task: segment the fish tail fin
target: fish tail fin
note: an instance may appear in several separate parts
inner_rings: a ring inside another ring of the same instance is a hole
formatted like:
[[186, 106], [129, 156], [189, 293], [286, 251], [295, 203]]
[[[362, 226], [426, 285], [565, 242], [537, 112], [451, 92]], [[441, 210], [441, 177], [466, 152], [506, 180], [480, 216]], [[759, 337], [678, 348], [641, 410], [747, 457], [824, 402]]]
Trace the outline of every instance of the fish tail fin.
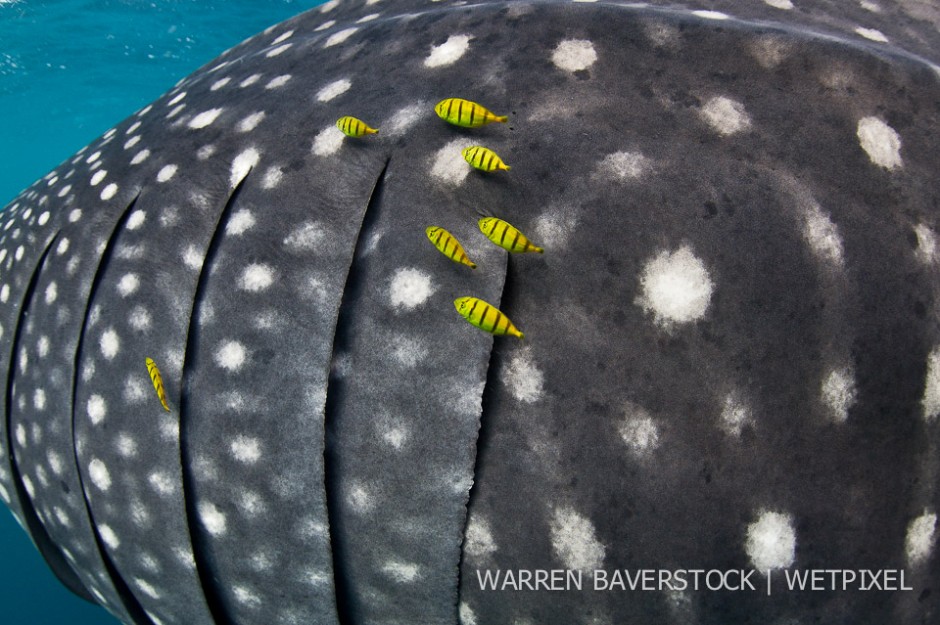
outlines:
[[367, 134], [377, 134], [379, 133], [379, 129], [367, 128], [365, 132]]
[[500, 169], [508, 171], [512, 169], [511, 168], [509, 165], [502, 164], [500, 167]]
[[476, 263], [470, 262], [468, 264], [471, 269], [476, 269], [477, 267]]
[[534, 251], [541, 254], [544, 253], [544, 249], [540, 247], [536, 246], [534, 246]]
[[507, 123], [508, 121], [508, 116], [495, 116], [494, 122]]

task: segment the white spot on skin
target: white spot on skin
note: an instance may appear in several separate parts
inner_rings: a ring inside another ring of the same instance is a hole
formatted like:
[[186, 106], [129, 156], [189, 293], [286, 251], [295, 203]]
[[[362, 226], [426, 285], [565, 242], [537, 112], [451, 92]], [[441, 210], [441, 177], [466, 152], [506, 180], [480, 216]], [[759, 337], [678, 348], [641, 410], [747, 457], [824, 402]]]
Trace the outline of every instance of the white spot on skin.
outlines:
[[229, 77], [225, 77], [218, 80], [210, 87], [210, 91], [215, 91], [222, 88], [230, 82], [231, 78]]
[[226, 515], [210, 502], [203, 501], [198, 503], [197, 509], [201, 521], [205, 529], [214, 536], [220, 536], [225, 534], [226, 528]]
[[241, 586], [234, 586], [232, 590], [236, 600], [240, 603], [250, 608], [256, 608], [262, 604], [260, 597], [248, 588]]
[[834, 369], [826, 376], [821, 389], [822, 401], [829, 409], [834, 420], [840, 423], [845, 422], [848, 418], [849, 411], [856, 401], [857, 394], [853, 371], [849, 368]]
[[320, 222], [305, 222], [291, 232], [283, 241], [284, 246], [296, 252], [306, 252], [316, 250], [326, 239], [326, 234]]
[[150, 156], [150, 152], [148, 149], [144, 149], [136, 154], [131, 161], [131, 165], [138, 165], [142, 163]]
[[264, 55], [268, 58], [272, 58], [280, 55], [292, 47], [293, 43], [285, 43], [271, 50]]
[[912, 520], [908, 527], [905, 542], [905, 551], [909, 565], [913, 567], [923, 564], [928, 560], [935, 546], [936, 534], [937, 514], [925, 511], [922, 515]]
[[550, 210], [536, 218], [534, 225], [534, 231], [536, 235], [536, 240], [540, 241], [544, 247], [553, 250], [560, 250], [565, 248], [570, 236], [578, 225], [578, 213], [571, 207], [564, 206]]
[[859, 120], [857, 130], [857, 136], [862, 147], [873, 163], [889, 170], [902, 166], [902, 160], [899, 152], [901, 145], [900, 137], [894, 130], [878, 117], [866, 117]]
[[101, 538], [110, 549], [115, 550], [121, 545], [120, 541], [115, 533], [108, 525], [103, 524], [98, 526], [98, 532]]
[[183, 262], [192, 269], [199, 270], [202, 266], [204, 258], [194, 246], [190, 245], [185, 248], [181, 254]]
[[60, 455], [54, 451], [50, 450], [47, 453], [47, 461], [50, 468], [55, 475], [60, 476], [63, 474], [64, 466]]
[[844, 266], [843, 244], [837, 228], [828, 215], [814, 202], [808, 202], [803, 207], [804, 213], [803, 217], [804, 223], [803, 233], [806, 240], [815, 254], [823, 260], [837, 267]]
[[748, 525], [745, 547], [746, 552], [755, 568], [764, 571], [771, 569], [790, 567], [795, 559], [796, 535], [793, 526], [793, 521], [791, 515], [775, 512], [761, 511], [758, 520]]
[[112, 182], [104, 188], [101, 193], [100, 198], [106, 201], [112, 199], [116, 194], [118, 190], [118, 186]]
[[401, 336], [395, 336], [389, 342], [389, 347], [392, 357], [400, 364], [408, 368], [413, 368], [427, 357], [429, 350], [421, 341]]
[[705, 19], [716, 20], [727, 20], [730, 16], [724, 13], [716, 11], [704, 10], [697, 10], [692, 13], [697, 16]]
[[260, 111], [252, 114], [241, 120], [235, 129], [239, 132], [249, 132], [255, 129], [265, 117], [265, 112]]
[[214, 108], [198, 114], [190, 120], [188, 126], [193, 129], [202, 129], [212, 124], [224, 110], [223, 108]]
[[247, 349], [240, 343], [234, 340], [230, 340], [222, 343], [215, 354], [215, 360], [218, 366], [233, 372], [238, 371], [244, 364], [247, 358]]
[[598, 175], [607, 178], [612, 178], [621, 181], [634, 180], [639, 178], [649, 167], [649, 160], [640, 153], [632, 152], [617, 152], [608, 155], [600, 163], [597, 170]]
[[339, 31], [333, 34], [328, 38], [323, 47], [328, 48], [344, 42], [352, 36], [359, 28], [351, 27]]
[[864, 28], [862, 27], [858, 27], [854, 30], [857, 34], [869, 40], [881, 43], [888, 43], [888, 38], [883, 33], [875, 29]]
[[794, 6], [791, 0], [763, 0], [766, 4], [772, 7], [783, 10], [790, 10], [794, 8]]
[[731, 393], [725, 397], [719, 423], [721, 429], [731, 436], [739, 437], [744, 427], [749, 424], [752, 420], [749, 408]]
[[732, 99], [722, 96], [710, 98], [700, 110], [700, 114], [704, 121], [715, 131], [724, 137], [749, 129], [751, 121], [742, 104]]
[[86, 406], [87, 413], [93, 425], [97, 425], [102, 422], [106, 415], [107, 409], [105, 400], [101, 395], [95, 394], [88, 399]]
[[182, 92], [177, 94], [174, 98], [167, 102], [166, 106], [168, 107], [173, 106], [177, 104], [185, 98], [187, 94], [186, 92]]
[[122, 457], [129, 458], [136, 456], [137, 452], [137, 443], [128, 433], [122, 433], [118, 435], [115, 444], [118, 452]]
[[153, 586], [144, 580], [139, 578], [134, 578], [134, 582], [137, 587], [143, 592], [149, 596], [154, 599], [158, 599], [162, 598], [162, 593]]
[[240, 462], [247, 464], [254, 464], [261, 458], [260, 443], [256, 438], [239, 435], [235, 438], [230, 445], [230, 450], [234, 458]]
[[328, 156], [337, 152], [342, 145], [345, 136], [334, 123], [323, 130], [315, 137], [313, 144], [312, 151], [319, 156]]
[[38, 225], [42, 226], [46, 224], [48, 221], [50, 217], [50, 215], [49, 211], [45, 211], [39, 216], [38, 221]]
[[242, 234], [255, 225], [256, 221], [251, 211], [247, 209], [241, 209], [232, 215], [226, 227], [226, 234], [237, 236]]
[[424, 62], [424, 66], [430, 68], [442, 67], [453, 64], [463, 56], [469, 48], [469, 44], [473, 37], [468, 35], [451, 35], [443, 44], [436, 46], [432, 46], [430, 53]]
[[131, 231], [136, 230], [141, 226], [142, 226], [146, 219], [146, 212], [142, 210], [138, 209], [133, 212], [129, 217], [126, 225], [126, 229]]
[[940, 412], [940, 347], [935, 347], [928, 356], [926, 381], [924, 395], [922, 402], [924, 410], [924, 417], [928, 422], [933, 420]]
[[36, 389], [34, 393], [33, 402], [35, 409], [40, 411], [45, 409], [46, 404], [46, 397], [44, 389]]
[[253, 292], [259, 292], [267, 289], [274, 282], [275, 276], [275, 272], [270, 266], [262, 264], [251, 264], [243, 272], [239, 280], [239, 288], [246, 291]]
[[559, 507], [554, 510], [550, 525], [552, 547], [554, 555], [563, 563], [566, 568], [573, 570], [593, 570], [602, 568], [603, 561], [605, 556], [605, 547], [597, 540], [595, 528], [589, 520], [569, 507]]
[[389, 290], [389, 297], [390, 305], [396, 309], [412, 310], [425, 303], [436, 290], [428, 275], [414, 268], [402, 268], [397, 270], [392, 278]]
[[120, 341], [116, 331], [112, 328], [108, 328], [102, 335], [99, 342], [100, 349], [103, 356], [108, 360], [112, 360], [120, 351]]
[[336, 20], [328, 20], [313, 30], [317, 32], [323, 31], [333, 27], [336, 23]]
[[178, 166], [174, 164], [170, 164], [163, 167], [158, 173], [156, 178], [159, 183], [163, 183], [168, 181], [172, 179], [175, 175], [178, 169]]
[[44, 297], [46, 305], [50, 305], [56, 301], [57, 297], [57, 285], [55, 282], [51, 282], [47, 287], [45, 291]]
[[167, 475], [161, 472], [154, 472], [148, 477], [148, 481], [153, 489], [159, 494], [165, 496], [173, 495], [176, 491], [176, 487], [174, 481]]
[[94, 457], [88, 465], [88, 469], [89, 477], [97, 488], [103, 491], [108, 491], [111, 485], [111, 480], [109, 472], [104, 462]]
[[382, 571], [390, 578], [394, 581], [400, 583], [410, 583], [420, 579], [420, 567], [412, 563], [397, 561], [388, 561], [382, 565]]
[[477, 625], [476, 615], [467, 603], [462, 601], [459, 606], [459, 622], [463, 625]]
[[431, 163], [431, 174], [437, 179], [452, 185], [459, 185], [464, 181], [471, 170], [470, 166], [462, 155], [462, 149], [476, 144], [472, 139], [455, 139], [436, 152]]
[[586, 40], [564, 40], [558, 44], [552, 55], [552, 61], [556, 67], [565, 71], [572, 72], [580, 71], [586, 69], [595, 63], [597, 59], [597, 54], [591, 42]]
[[339, 5], [339, 0], [330, 0], [324, 3], [320, 8], [320, 13], [326, 13], [333, 10]]
[[0, 289], [0, 302], [4, 303], [8, 303], [9, 297], [10, 289], [8, 284], [4, 284]]
[[413, 104], [400, 109], [382, 125], [382, 132], [389, 136], [393, 137], [403, 135], [426, 114], [427, 105], [421, 104]]
[[344, 78], [333, 82], [320, 89], [316, 96], [316, 99], [321, 102], [327, 102], [341, 95], [350, 89], [352, 84], [350, 80]]
[[520, 401], [527, 403], [533, 403], [541, 399], [544, 394], [544, 377], [542, 371], [537, 367], [532, 358], [530, 349], [524, 348], [516, 353], [510, 362], [504, 377], [504, 381], [513, 397]]
[[284, 75], [278, 76], [272, 79], [266, 84], [265, 89], [276, 89], [282, 87], [291, 79], [291, 75]]
[[294, 30], [289, 30], [279, 36], [271, 42], [271, 45], [276, 45], [283, 42], [289, 38], [294, 34]]
[[264, 175], [261, 187], [268, 190], [278, 186], [283, 178], [283, 171], [278, 167], [273, 166], [268, 168]]
[[625, 412], [625, 419], [617, 428], [623, 441], [634, 456], [642, 457], [647, 456], [659, 447], [660, 441], [659, 428], [654, 420], [645, 409], [632, 403], [628, 403]]
[[108, 172], [104, 170], [99, 170], [93, 174], [90, 180], [90, 186], [96, 186], [106, 177]]
[[260, 153], [253, 147], [245, 150], [235, 157], [231, 167], [230, 184], [232, 188], [236, 187], [241, 180], [245, 177], [252, 168], [256, 166], [260, 160]]
[[714, 287], [702, 261], [696, 257], [688, 246], [684, 246], [672, 253], [665, 251], [646, 263], [641, 279], [642, 295], [637, 301], [646, 311], [654, 313], [656, 324], [670, 330], [674, 324], [687, 323], [703, 318], [707, 310]]
[[140, 283], [137, 275], [129, 272], [122, 277], [117, 286], [118, 291], [122, 297], [126, 298], [137, 291]]
[[262, 76], [261, 74], [254, 74], [243, 80], [240, 84], [239, 83], [240, 88], [245, 88], [250, 86], [258, 82]]
[[464, 551], [468, 556], [476, 561], [483, 560], [496, 552], [497, 548], [488, 522], [483, 518], [476, 515], [471, 515], [469, 520], [464, 543]]
[[128, 150], [136, 145], [140, 142], [141, 138], [138, 134], [138, 136], [134, 136], [127, 140], [123, 146], [125, 150]]
[[349, 490], [347, 496], [347, 501], [353, 510], [359, 513], [364, 513], [369, 511], [373, 508], [374, 504], [373, 498], [363, 485], [359, 484], [353, 484]]
[[935, 262], [937, 254], [937, 238], [935, 233], [926, 225], [922, 223], [916, 226], [914, 230], [917, 238], [917, 248], [915, 255], [920, 262], [927, 264]]

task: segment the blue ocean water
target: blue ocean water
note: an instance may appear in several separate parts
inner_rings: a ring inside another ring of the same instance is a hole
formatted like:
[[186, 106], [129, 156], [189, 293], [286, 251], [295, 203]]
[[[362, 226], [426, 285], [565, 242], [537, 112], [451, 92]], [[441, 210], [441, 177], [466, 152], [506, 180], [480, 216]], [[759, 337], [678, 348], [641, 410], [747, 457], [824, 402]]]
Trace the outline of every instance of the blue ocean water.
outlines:
[[[102, 133], [173, 86], [180, 79], [235, 44], [269, 26], [319, 4], [322, 0], [0, 0], [0, 208], [20, 191]], [[77, 598], [60, 585], [5, 506], [0, 501], [0, 625], [113, 625], [117, 621], [102, 609]]]

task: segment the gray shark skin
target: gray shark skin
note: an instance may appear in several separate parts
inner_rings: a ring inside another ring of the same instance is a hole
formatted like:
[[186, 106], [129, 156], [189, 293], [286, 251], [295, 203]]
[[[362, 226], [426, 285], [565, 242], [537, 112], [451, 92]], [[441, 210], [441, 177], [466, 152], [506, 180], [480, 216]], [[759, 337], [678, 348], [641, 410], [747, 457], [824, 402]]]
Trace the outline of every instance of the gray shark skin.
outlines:
[[[0, 374], [4, 391], [0, 436], [0, 494], [62, 582], [129, 625], [352, 624], [935, 623], [940, 612], [936, 545], [940, 451], [940, 247], [938, 10], [925, 3], [718, 2], [655, 6], [612, 3], [333, 1], [264, 32], [223, 54], [26, 190], [0, 213]], [[463, 321], [452, 301], [468, 294], [500, 308], [526, 337], [492, 337]], [[790, 590], [785, 576], [816, 569], [875, 570], [879, 586]], [[659, 584], [659, 570], [749, 571], [755, 590]], [[433, 112], [449, 96], [471, 99], [510, 120], [470, 130], [449, 125]], [[475, 222], [483, 215], [504, 218], [545, 249], [544, 254], [509, 254], [483, 237]], [[462, 243], [477, 269], [451, 262], [427, 241], [426, 227], [443, 226]], [[653, 588], [595, 590], [594, 582], [617, 571], [655, 571]], [[460, 150], [473, 144], [492, 148], [513, 169], [488, 173], [471, 170]], [[335, 122], [348, 114], [381, 130], [360, 140], [343, 136]], [[535, 571], [554, 571], [584, 588], [534, 589]], [[147, 356], [161, 369], [170, 411], [163, 410], [146, 372]], [[484, 585], [486, 573], [503, 575], [498, 589]]]

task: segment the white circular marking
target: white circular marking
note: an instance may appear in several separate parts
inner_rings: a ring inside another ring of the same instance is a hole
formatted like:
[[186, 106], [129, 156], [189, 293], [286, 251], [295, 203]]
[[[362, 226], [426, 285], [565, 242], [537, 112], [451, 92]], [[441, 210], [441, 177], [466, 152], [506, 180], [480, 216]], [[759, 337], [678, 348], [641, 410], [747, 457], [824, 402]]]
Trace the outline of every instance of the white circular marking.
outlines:
[[441, 181], [454, 186], [461, 184], [472, 169], [462, 155], [462, 149], [476, 144], [472, 139], [454, 139], [436, 152], [432, 158], [431, 167], [431, 175]]
[[857, 391], [853, 371], [848, 367], [832, 370], [823, 382], [821, 392], [823, 403], [830, 409], [831, 415], [836, 422], [843, 423], [848, 419], [849, 411], [856, 402], [857, 398]]
[[255, 84], [259, 81], [262, 76], [261, 74], [253, 74], [242, 81], [239, 85], [240, 88], [245, 88]]
[[174, 164], [169, 164], [161, 168], [156, 177], [157, 182], [162, 183], [166, 182], [172, 179], [175, 175], [178, 169], [178, 166]]
[[270, 266], [256, 263], [248, 266], [243, 272], [239, 281], [239, 288], [252, 292], [259, 292], [264, 290], [271, 286], [275, 278], [275, 272]]
[[202, 129], [212, 124], [224, 110], [223, 108], [213, 108], [197, 115], [189, 122], [188, 126], [193, 129]]
[[565, 71], [572, 72], [580, 71], [586, 69], [595, 63], [597, 59], [597, 54], [591, 42], [586, 40], [564, 40], [557, 45], [552, 55], [552, 61], [555, 66]]
[[239, 132], [249, 132], [255, 129], [265, 117], [265, 112], [260, 111], [252, 114], [244, 118], [237, 124], [236, 129]]
[[350, 27], [332, 34], [325, 43], [323, 47], [328, 48], [344, 42], [356, 32], [359, 30], [355, 27]]
[[444, 67], [453, 64], [463, 56], [469, 48], [469, 44], [473, 37], [468, 35], [451, 35], [444, 43], [437, 46], [432, 46], [430, 53], [424, 62], [424, 66], [430, 68]]
[[39, 216], [38, 221], [38, 225], [42, 226], [46, 224], [48, 221], [50, 217], [50, 213], [49, 211], [45, 211]]
[[226, 227], [225, 231], [227, 235], [241, 235], [255, 225], [256, 221], [252, 213], [249, 209], [241, 209], [232, 215]]
[[167, 107], [174, 106], [184, 99], [186, 96], [188, 94], [184, 91], [178, 94], [169, 101], [168, 101], [166, 105]]
[[102, 335], [99, 342], [101, 353], [107, 360], [111, 360], [120, 352], [120, 339], [113, 327], [107, 329]]
[[724, 13], [716, 11], [706, 10], [695, 10], [692, 14], [705, 19], [716, 20], [726, 20], [730, 18], [730, 16]]
[[44, 294], [44, 299], [46, 304], [50, 305], [56, 301], [57, 297], [57, 284], [53, 280], [47, 287]]
[[761, 511], [758, 520], [748, 525], [745, 549], [755, 568], [764, 571], [771, 569], [788, 567], [795, 561], [796, 534], [793, 525], [793, 520], [790, 515], [776, 512]]
[[213, 504], [207, 501], [203, 501], [198, 503], [197, 507], [200, 520], [207, 531], [214, 536], [220, 536], [225, 534], [226, 528], [226, 515]]
[[80, 220], [82, 215], [82, 210], [77, 208], [70, 211], [69, 216], [69, 222], [74, 223]]
[[104, 462], [97, 458], [93, 458], [88, 465], [88, 471], [90, 479], [96, 487], [103, 491], [109, 490], [111, 483], [110, 475], [107, 467]]
[[104, 188], [101, 193], [100, 198], [103, 200], [109, 200], [115, 196], [118, 190], [118, 186], [112, 182]]
[[523, 349], [516, 353], [510, 362], [504, 377], [504, 381], [511, 393], [516, 399], [525, 403], [533, 403], [541, 399], [544, 394], [544, 375], [534, 362], [529, 349]]
[[429, 275], [414, 268], [401, 268], [396, 271], [390, 283], [389, 294], [390, 305], [396, 309], [412, 310], [425, 303], [436, 290], [432, 283]]
[[246, 348], [239, 342], [233, 340], [229, 340], [222, 343], [217, 350], [215, 354], [215, 360], [218, 366], [230, 371], [238, 371], [244, 364], [247, 359], [248, 354]]
[[132, 231], [138, 229], [145, 222], [146, 218], [146, 212], [142, 210], [138, 209], [133, 212], [129, 217], [126, 226], [127, 230], [131, 230]]
[[35, 389], [33, 400], [34, 408], [40, 411], [44, 410], [46, 405], [46, 397], [45, 392], [42, 388]]
[[88, 399], [86, 407], [87, 413], [93, 425], [97, 425], [101, 423], [105, 417], [107, 412], [106, 403], [104, 399], [101, 395], [95, 394]]
[[230, 183], [233, 188], [247, 175], [249, 171], [259, 163], [260, 159], [260, 153], [253, 147], [245, 150], [235, 157], [232, 163], [230, 177]]
[[791, 0], [764, 0], [765, 3], [770, 6], [782, 10], [790, 10], [794, 8], [794, 6]]
[[933, 552], [936, 540], [937, 514], [925, 510], [923, 514], [912, 520], [908, 526], [905, 543], [905, 550], [908, 562], [911, 567], [920, 565], [927, 561]]
[[660, 443], [659, 429], [655, 421], [646, 410], [639, 406], [629, 403], [626, 408], [624, 421], [618, 426], [618, 432], [632, 454], [640, 457], [647, 456], [658, 448]]
[[100, 524], [97, 529], [100, 536], [107, 546], [113, 550], [118, 548], [121, 543], [114, 531], [107, 524]]
[[136, 135], [131, 137], [127, 140], [123, 146], [125, 150], [128, 150], [135, 146], [140, 142], [141, 138], [139, 135]]
[[708, 308], [714, 286], [702, 261], [694, 255], [688, 246], [684, 246], [675, 252], [664, 251], [646, 263], [641, 279], [642, 295], [636, 302], [647, 311], [653, 313], [658, 324], [667, 328], [677, 323], [687, 323], [703, 318]]
[[138, 290], [140, 282], [137, 274], [131, 273], [123, 275], [117, 286], [118, 291], [122, 297], [128, 297]]
[[95, 172], [92, 176], [90, 180], [90, 186], [96, 186], [106, 177], [108, 172], [105, 170], [100, 170]]
[[280, 55], [284, 52], [292, 47], [294, 45], [291, 43], [285, 43], [267, 52], [265, 55], [268, 58], [272, 58]]
[[862, 147], [873, 163], [889, 170], [902, 166], [902, 160], [900, 154], [901, 141], [897, 132], [880, 119], [876, 117], [866, 117], [859, 120], [857, 130], [857, 136]]
[[325, 86], [319, 90], [316, 96], [317, 100], [321, 102], [326, 102], [335, 98], [349, 90], [352, 84], [350, 80], [344, 78], [335, 81]]
[[260, 443], [257, 438], [239, 435], [230, 443], [230, 451], [235, 459], [245, 464], [254, 464], [261, 458]]
[[854, 30], [857, 34], [869, 40], [881, 43], [888, 43], [888, 39], [880, 30], [858, 27]]
[[218, 80], [210, 86], [210, 91], [216, 91], [226, 85], [231, 81], [231, 77], [225, 77]]
[[276, 77], [272, 79], [266, 84], [265, 89], [276, 89], [282, 87], [291, 79], [291, 75], [285, 74]]
[[554, 555], [563, 563], [566, 568], [573, 570], [594, 570], [602, 568], [606, 550], [603, 544], [598, 541], [595, 528], [588, 519], [569, 507], [560, 507], [554, 509], [550, 525], [551, 541]]
[[750, 127], [751, 121], [743, 105], [739, 102], [723, 96], [718, 96], [710, 99], [700, 110], [700, 115], [712, 129], [721, 135], [726, 136], [743, 131]]
[[321, 131], [315, 138], [313, 143], [312, 150], [317, 156], [328, 156], [337, 152], [342, 145], [345, 135], [337, 128], [335, 124], [332, 124]]

